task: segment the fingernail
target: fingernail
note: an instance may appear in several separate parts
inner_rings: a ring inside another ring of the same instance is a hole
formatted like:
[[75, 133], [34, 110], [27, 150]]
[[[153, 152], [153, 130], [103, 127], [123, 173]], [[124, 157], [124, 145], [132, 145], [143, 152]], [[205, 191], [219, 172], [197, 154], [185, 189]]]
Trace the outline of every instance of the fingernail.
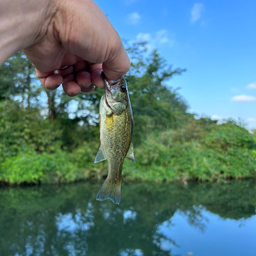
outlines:
[[90, 92], [94, 90], [96, 86], [93, 84], [92, 84], [88, 87], [83, 87], [81, 90], [81, 91], [86, 93]]
[[79, 94], [80, 93], [74, 93], [72, 92], [68, 94], [70, 97], [73, 97]]
[[85, 88], [89, 88], [92, 84], [93, 83], [87, 83], [89, 84], [81, 85], [81, 86]]
[[57, 89], [60, 85], [61, 84], [57, 84], [54, 86], [48, 87], [44, 87], [49, 90], [53, 90]]

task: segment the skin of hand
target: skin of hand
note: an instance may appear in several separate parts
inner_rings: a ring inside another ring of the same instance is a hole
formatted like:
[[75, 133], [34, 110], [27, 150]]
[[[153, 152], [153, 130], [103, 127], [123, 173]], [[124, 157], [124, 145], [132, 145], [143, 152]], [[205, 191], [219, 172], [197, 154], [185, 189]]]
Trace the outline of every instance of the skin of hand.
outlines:
[[[22, 0], [0, 0], [0, 11], [5, 2], [8, 11], [4, 13], [0, 19], [0, 23], [3, 21], [2, 26], [0, 25], [0, 41], [3, 39], [2, 44], [0, 43], [0, 64], [7, 58], [18, 50], [22, 49], [35, 68], [37, 76], [45, 88], [55, 90], [61, 83], [65, 92], [70, 96], [76, 96], [80, 91], [87, 92], [93, 90], [94, 85], [103, 88], [104, 84], [101, 75], [102, 69], [109, 80], [116, 80], [126, 73], [130, 67], [130, 61], [119, 36], [105, 15], [93, 0], [50, 0], [46, 1]], [[16, 5], [12, 3], [17, 1]], [[17, 5], [20, 5], [20, 10]]]

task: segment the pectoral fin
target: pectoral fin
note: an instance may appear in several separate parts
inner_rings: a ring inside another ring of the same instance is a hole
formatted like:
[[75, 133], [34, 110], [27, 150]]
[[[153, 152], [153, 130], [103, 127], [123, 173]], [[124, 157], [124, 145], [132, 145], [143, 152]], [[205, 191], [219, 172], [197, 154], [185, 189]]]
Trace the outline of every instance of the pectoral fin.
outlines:
[[106, 160], [105, 156], [101, 148], [102, 147], [100, 147], [96, 156], [95, 159], [94, 163], [96, 163]]
[[126, 156], [126, 158], [127, 158], [131, 160], [134, 162], [135, 162], [135, 157], [134, 152], [133, 143], [131, 142], [128, 152]]

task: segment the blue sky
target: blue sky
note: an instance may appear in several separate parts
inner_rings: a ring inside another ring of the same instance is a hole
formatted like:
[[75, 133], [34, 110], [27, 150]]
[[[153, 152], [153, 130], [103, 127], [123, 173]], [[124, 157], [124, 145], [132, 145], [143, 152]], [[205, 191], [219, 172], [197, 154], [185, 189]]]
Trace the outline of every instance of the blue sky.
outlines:
[[122, 38], [128, 40], [148, 41], [148, 45], [150, 49], [156, 48], [168, 63], [176, 67], [186, 68], [187, 72], [170, 80], [169, 85], [175, 88], [180, 87], [179, 93], [186, 99], [190, 107], [189, 111], [199, 115], [220, 118], [240, 118], [248, 124], [247, 128], [256, 128], [256, 17], [255, 13], [256, 7], [256, 0], [243, 1], [239, 0], [233, 1], [227, 0], [199, 1], [181, 0], [177, 1], [157, 0], [114, 0], [110, 1], [96, 0], [96, 2], [107, 16]]

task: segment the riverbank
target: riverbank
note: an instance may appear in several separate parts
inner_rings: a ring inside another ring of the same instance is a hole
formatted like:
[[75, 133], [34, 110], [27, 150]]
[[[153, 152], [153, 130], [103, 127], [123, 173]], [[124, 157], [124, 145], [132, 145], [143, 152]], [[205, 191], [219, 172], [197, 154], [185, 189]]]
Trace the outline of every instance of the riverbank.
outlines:
[[[191, 119], [182, 129], [176, 130], [170, 130], [156, 133], [152, 133], [141, 143], [135, 147], [136, 164], [129, 160], [125, 160], [123, 168], [123, 179], [127, 181], [147, 181], [164, 182], [179, 181], [185, 183], [189, 181], [201, 181], [216, 182], [229, 179], [247, 179], [256, 177], [256, 140], [254, 135], [250, 133], [246, 129], [232, 121], [228, 121], [220, 125], [207, 124], [203, 125], [200, 120]], [[98, 142], [85, 142], [84, 144], [71, 152], [60, 150], [53, 153], [38, 153], [31, 148], [25, 148], [16, 155], [5, 159], [0, 165], [0, 181], [6, 184], [14, 185], [12, 184], [66, 183], [88, 179], [102, 179], [106, 177], [107, 173], [107, 161], [93, 164], [98, 147]]]

